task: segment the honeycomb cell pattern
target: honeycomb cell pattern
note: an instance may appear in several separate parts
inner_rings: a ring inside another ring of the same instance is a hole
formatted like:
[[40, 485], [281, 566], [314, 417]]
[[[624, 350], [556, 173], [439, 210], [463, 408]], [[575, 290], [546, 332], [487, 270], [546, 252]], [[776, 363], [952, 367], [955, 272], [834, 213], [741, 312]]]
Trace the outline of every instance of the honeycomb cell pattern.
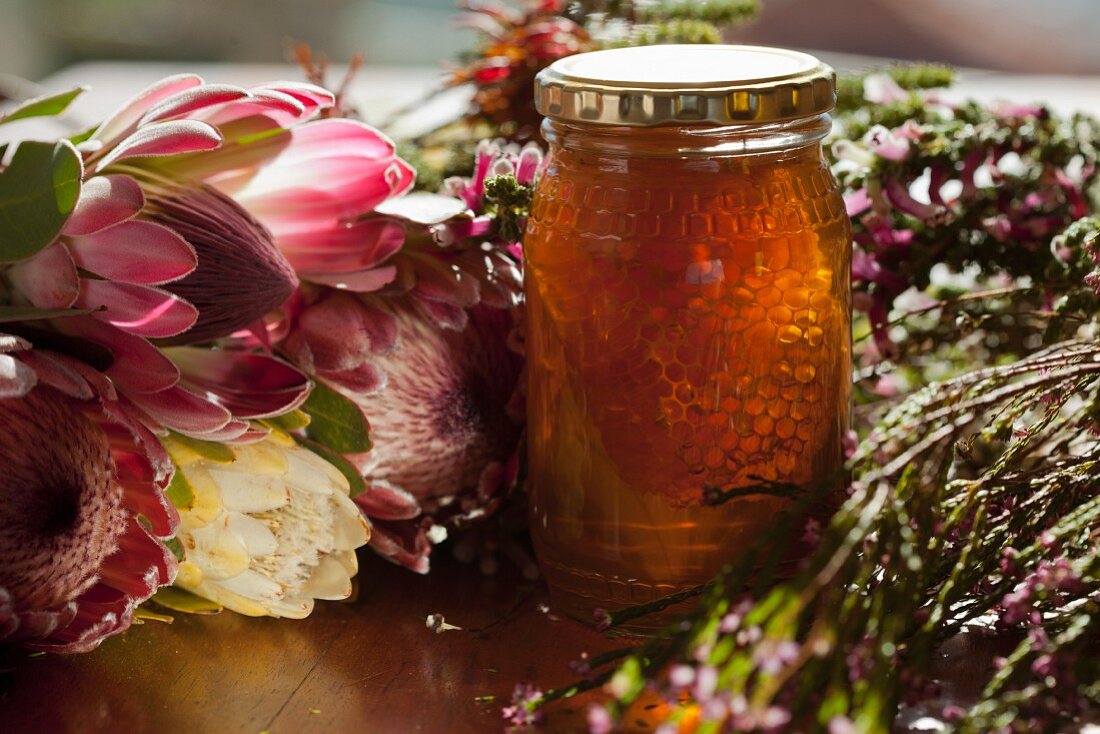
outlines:
[[606, 158], [587, 152], [556, 148], [538, 187], [526, 235], [532, 496], [536, 542], [556, 565], [574, 566], [587, 580], [595, 573], [661, 587], [704, 580], [773, 520], [779, 505], [768, 500], [737, 501], [720, 510], [698, 507], [704, 486], [733, 487], [764, 479], [807, 484], [838, 469], [849, 401], [849, 232], [842, 200], [818, 150], [811, 147], [800, 153], [707, 159], [636, 157]]

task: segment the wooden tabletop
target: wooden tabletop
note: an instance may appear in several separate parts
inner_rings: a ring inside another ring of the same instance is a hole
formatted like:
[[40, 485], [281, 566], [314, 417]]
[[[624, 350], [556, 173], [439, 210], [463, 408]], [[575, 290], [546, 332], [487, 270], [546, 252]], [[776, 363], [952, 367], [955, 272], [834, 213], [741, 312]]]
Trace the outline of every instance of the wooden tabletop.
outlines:
[[[1, 685], [0, 733], [46, 732], [153, 734], [364, 732], [372, 734], [503, 732], [500, 709], [518, 681], [534, 681], [545, 689], [573, 681], [567, 664], [583, 652], [596, 653], [622, 644], [547, 611], [548, 598], [542, 583], [526, 581], [506, 568], [496, 577], [451, 560], [441, 548], [430, 576], [418, 576], [363, 552], [357, 599], [344, 603], [320, 603], [312, 616], [301, 621], [248, 618], [227, 612], [212, 616], [176, 615], [173, 624], [147, 622], [107, 641], [91, 654], [68, 656], [9, 656]], [[1011, 640], [969, 635], [946, 645], [937, 670], [949, 700], [971, 701], [991, 671], [992, 656], [1011, 650]], [[585, 732], [584, 709], [591, 696], [556, 704], [541, 731], [550, 734]], [[928, 731], [931, 721], [920, 709], [902, 716], [898, 731]], [[435, 634], [424, 626], [428, 614], [440, 614], [463, 630]], [[653, 731], [643, 710], [631, 715], [629, 732]]]
[[[206, 617], [176, 614], [173, 624], [147, 622], [109, 640], [89, 655], [14, 657], [6, 674], [6, 693], [0, 701], [0, 732], [47, 732], [157, 734], [348, 732], [427, 732], [435, 734], [503, 731], [500, 707], [519, 680], [536, 680], [549, 687], [573, 680], [567, 664], [585, 650], [595, 652], [617, 646], [600, 635], [540, 610], [547, 597], [543, 587], [506, 570], [493, 577], [447, 558], [443, 550], [430, 576], [417, 576], [364, 552], [357, 599], [344, 603], [320, 603], [312, 616], [301, 621], [248, 618], [228, 612]], [[584, 716], [570, 706], [553, 717], [549, 731], [577, 731]], [[437, 612], [465, 630], [435, 634], [425, 627], [425, 618]]]

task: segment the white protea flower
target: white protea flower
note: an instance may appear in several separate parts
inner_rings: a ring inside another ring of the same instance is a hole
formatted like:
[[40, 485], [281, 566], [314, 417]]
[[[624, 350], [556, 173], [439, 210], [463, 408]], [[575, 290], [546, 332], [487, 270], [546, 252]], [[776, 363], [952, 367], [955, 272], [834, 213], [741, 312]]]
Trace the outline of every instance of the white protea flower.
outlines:
[[170, 438], [164, 442], [195, 497], [181, 512], [181, 526], [177, 537], [183, 549], [176, 585], [245, 615], [303, 618], [311, 613], [315, 599], [336, 600], [347, 598], [352, 591], [351, 578], [358, 571], [355, 549], [369, 541], [370, 528], [350, 498], [348, 480], [328, 462], [284, 436], [275, 434], [258, 443], [228, 447], [235, 459], [203, 453]]

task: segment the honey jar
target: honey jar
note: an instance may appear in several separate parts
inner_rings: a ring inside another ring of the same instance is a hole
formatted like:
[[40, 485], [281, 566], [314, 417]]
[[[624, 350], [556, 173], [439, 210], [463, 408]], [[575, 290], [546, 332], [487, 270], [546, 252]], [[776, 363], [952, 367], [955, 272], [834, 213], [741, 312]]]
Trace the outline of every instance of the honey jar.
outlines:
[[850, 399], [850, 230], [841, 195], [821, 150], [836, 95], [832, 69], [808, 54], [767, 47], [662, 45], [597, 51], [560, 59], [537, 77], [536, 99], [551, 152], [536, 189], [525, 237], [531, 528], [538, 557], [558, 608], [589, 621], [594, 608], [612, 609], [647, 602], [707, 581], [770, 532], [789, 499], [766, 494], [744, 496], [717, 506], [704, 502], [704, 493], [775, 482], [807, 488], [840, 475]]

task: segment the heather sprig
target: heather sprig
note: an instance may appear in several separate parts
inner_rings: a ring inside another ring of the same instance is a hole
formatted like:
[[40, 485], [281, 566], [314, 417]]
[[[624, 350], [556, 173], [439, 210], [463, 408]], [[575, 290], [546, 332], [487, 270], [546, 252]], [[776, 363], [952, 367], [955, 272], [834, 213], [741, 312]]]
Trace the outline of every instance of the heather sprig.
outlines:
[[1082, 114], [1062, 119], [1043, 106], [984, 106], [972, 101], [951, 106], [932, 94], [904, 90], [886, 74], [864, 79], [869, 104], [840, 116], [840, 134], [831, 142], [834, 170], [841, 182], [854, 230], [853, 284], [856, 308], [868, 314], [880, 352], [886, 356], [895, 349], [886, 327], [894, 302], [907, 288], [927, 289], [936, 265], [959, 273], [972, 266], [985, 275], [1048, 282], [1065, 273], [1064, 264], [1050, 254], [1053, 241], [1074, 221], [1089, 214], [1089, 191], [1096, 179], [1100, 123]]
[[[1100, 590], [1100, 494], [1100, 449], [1091, 412], [1069, 406], [1096, 403], [1100, 389], [1100, 348], [1090, 341], [1062, 343], [1009, 366], [986, 369], [919, 391], [896, 407], [874, 430], [851, 461], [856, 475], [849, 497], [823, 533], [816, 552], [793, 580], [745, 594], [758, 555], [742, 559], [715, 580], [695, 614], [642, 646], [613, 670], [604, 670], [574, 688], [543, 694], [546, 701], [603, 683], [614, 699], [611, 711], [622, 711], [649, 688], [663, 692], [676, 717], [699, 717], [701, 731], [845, 731], [889, 731], [899, 708], [935, 694], [928, 671], [939, 643], [991, 614], [1005, 627], [1023, 627], [1035, 643], [1010, 657], [991, 680], [981, 701], [957, 723], [961, 731], [1041, 731], [1070, 720], [1094, 704], [1095, 666], [1074, 655], [1096, 641], [1092, 610]], [[977, 442], [995, 445], [994, 459], [976, 474], [965, 468]], [[1013, 716], [1043, 724], [1031, 729], [1010, 728]]]

